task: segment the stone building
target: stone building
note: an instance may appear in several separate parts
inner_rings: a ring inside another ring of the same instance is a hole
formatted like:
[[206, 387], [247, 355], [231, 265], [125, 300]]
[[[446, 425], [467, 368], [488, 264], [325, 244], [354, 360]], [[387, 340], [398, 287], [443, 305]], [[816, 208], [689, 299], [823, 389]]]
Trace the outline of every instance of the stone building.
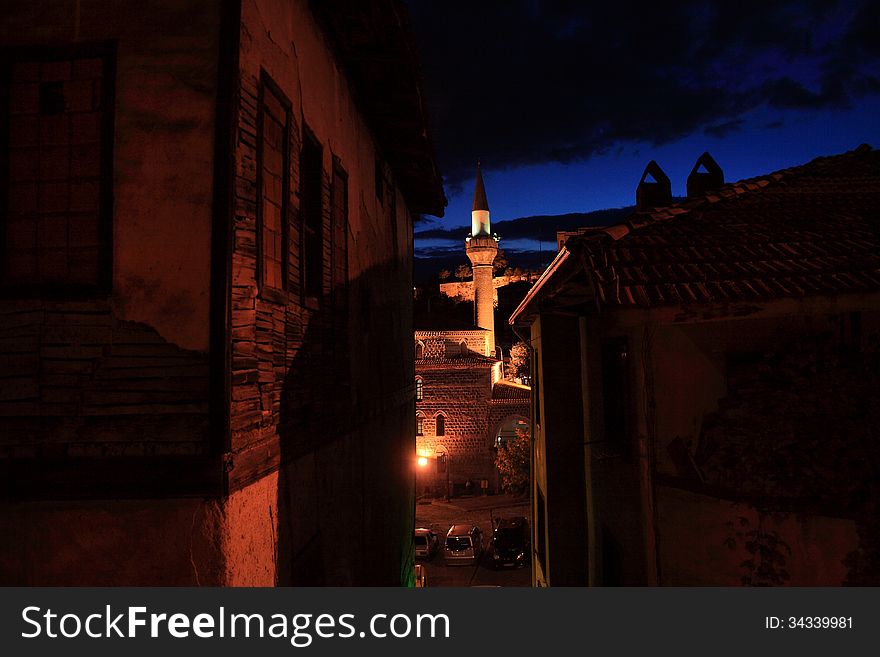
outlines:
[[473, 265], [474, 324], [470, 325], [435, 313], [427, 313], [415, 318], [416, 408], [416, 442], [421, 465], [418, 471], [417, 493], [452, 495], [465, 492], [496, 492], [499, 488], [498, 475], [494, 463], [498, 443], [513, 437], [516, 427], [528, 427], [530, 388], [503, 379], [503, 363], [495, 344], [495, 311], [492, 264], [497, 253], [498, 237], [491, 234], [488, 204], [481, 172], [478, 167], [472, 217], [472, 230], [466, 241], [466, 252]]
[[[540, 272], [532, 272], [531, 271], [521, 274], [504, 274], [498, 275], [493, 277], [494, 301], [497, 310], [499, 303], [499, 294], [500, 290], [516, 283], [533, 283], [539, 276]], [[474, 287], [472, 281], [461, 281], [449, 282], [440, 284], [440, 294], [461, 301], [473, 303], [474, 299]]]
[[725, 184], [722, 170], [707, 153], [698, 160], [687, 182], [688, 199], [672, 204], [669, 179], [652, 162], [638, 187], [638, 208], [623, 224], [561, 236], [562, 248], [509, 321], [532, 331], [535, 585], [828, 585], [876, 583], [880, 396], [880, 153], [866, 145], [855, 150], [737, 183]]
[[9, 0], [0, 9], [2, 59], [0, 225], [0, 584], [57, 585], [401, 585], [412, 578], [414, 374], [411, 352], [399, 349], [412, 332], [412, 212], [442, 215], [445, 200], [429, 137], [418, 66], [403, 1], [357, 3], [344, 0], [227, 0], [44, 2]]

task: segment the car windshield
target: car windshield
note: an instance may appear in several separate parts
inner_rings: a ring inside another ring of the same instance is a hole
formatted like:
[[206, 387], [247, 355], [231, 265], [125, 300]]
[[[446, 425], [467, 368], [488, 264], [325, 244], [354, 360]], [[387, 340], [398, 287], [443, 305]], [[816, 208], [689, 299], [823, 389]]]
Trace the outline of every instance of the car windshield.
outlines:
[[495, 531], [494, 538], [495, 546], [503, 548], [514, 548], [519, 546], [522, 542], [520, 532], [514, 529], [500, 529]]
[[415, 536], [415, 545], [420, 546], [426, 546], [427, 544], [427, 537], [423, 535], [419, 535]]
[[448, 537], [446, 540], [446, 547], [451, 550], [458, 551], [471, 548], [471, 539], [467, 536], [459, 536], [457, 537]]

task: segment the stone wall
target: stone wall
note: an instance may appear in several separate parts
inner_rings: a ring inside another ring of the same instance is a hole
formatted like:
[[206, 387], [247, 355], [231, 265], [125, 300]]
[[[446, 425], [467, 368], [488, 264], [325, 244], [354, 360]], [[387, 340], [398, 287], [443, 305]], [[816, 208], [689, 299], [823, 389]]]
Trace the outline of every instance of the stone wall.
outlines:
[[[417, 412], [423, 416], [424, 435], [417, 438], [417, 449], [424, 453], [434, 454], [445, 449], [451, 456], [453, 467], [450, 473], [453, 483], [462, 483], [468, 478], [476, 479], [483, 478], [492, 470], [494, 459], [491, 441], [488, 437], [488, 400], [491, 395], [491, 364], [439, 368], [420, 368], [416, 371], [423, 381], [423, 400], [416, 405]], [[445, 436], [436, 436], [436, 417], [439, 413], [445, 417]]]
[[[417, 374], [423, 381], [423, 400], [416, 403], [416, 412], [422, 417], [423, 435], [416, 438], [417, 454], [432, 457], [445, 452], [451, 457], [450, 483], [457, 489], [470, 478], [476, 486], [481, 479], [487, 479], [492, 492], [498, 489], [497, 472], [494, 465], [495, 453], [494, 434], [503, 421], [510, 417], [529, 417], [529, 400], [492, 401], [492, 387], [500, 373], [500, 362], [471, 363], [450, 361], [434, 367], [427, 361], [417, 367]], [[437, 483], [445, 484], [445, 473], [435, 474], [436, 466], [432, 461], [428, 466], [429, 472], [420, 475], [421, 493], [427, 487], [436, 487]], [[445, 436], [436, 436], [436, 420], [438, 413], [445, 417]]]
[[[473, 301], [474, 297], [473, 284], [472, 280], [459, 281], [440, 283], [440, 290], [441, 294], [464, 301]], [[528, 273], [524, 274], [505, 274], [493, 277], [494, 298], [494, 302], [497, 308], [498, 302], [499, 288], [504, 287], [512, 283], [523, 282], [532, 282], [538, 279], [538, 273]]]
[[[421, 342], [424, 346], [423, 358], [428, 361], [449, 358], [457, 358], [461, 356], [469, 355], [495, 356], [488, 353], [487, 332], [483, 330], [437, 331], [428, 331], [418, 330], [414, 333], [416, 342]], [[461, 347], [462, 342], [466, 345], [464, 354]]]

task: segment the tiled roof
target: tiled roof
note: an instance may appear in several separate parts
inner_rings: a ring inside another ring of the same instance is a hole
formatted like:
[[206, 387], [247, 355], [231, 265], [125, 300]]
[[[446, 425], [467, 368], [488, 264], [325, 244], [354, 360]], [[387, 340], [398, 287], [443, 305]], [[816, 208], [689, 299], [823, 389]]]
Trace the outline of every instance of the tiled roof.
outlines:
[[527, 386], [508, 381], [500, 380], [493, 386], [492, 395], [492, 400], [501, 400], [505, 401], [510, 400], [530, 400], [531, 389]]
[[421, 332], [440, 331], [438, 332], [449, 331], [459, 332], [466, 331], [484, 331], [486, 330], [475, 326], [474, 324], [465, 322], [456, 317], [440, 312], [426, 312], [418, 314], [414, 318], [414, 330]]
[[815, 295], [880, 291], [880, 152], [865, 145], [851, 152], [816, 159], [806, 164], [731, 184], [709, 194], [650, 212], [634, 212], [624, 223], [568, 239], [565, 247], [578, 258], [591, 276], [600, 302], [610, 305], [642, 307], [720, 301], [743, 302]]
[[472, 354], [468, 356], [444, 358], [431, 358], [415, 359], [416, 368], [437, 367], [445, 368], [452, 367], [489, 366], [499, 362], [497, 359], [476, 354]]

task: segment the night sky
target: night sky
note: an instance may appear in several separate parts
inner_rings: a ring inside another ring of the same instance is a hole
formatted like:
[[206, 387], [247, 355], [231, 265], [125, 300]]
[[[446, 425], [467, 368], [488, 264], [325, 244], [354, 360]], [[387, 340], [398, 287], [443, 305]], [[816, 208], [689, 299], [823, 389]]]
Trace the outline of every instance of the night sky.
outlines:
[[[455, 241], [417, 239], [418, 255], [461, 249], [460, 239], [468, 232], [476, 159], [482, 161], [493, 222], [533, 215], [551, 215], [625, 206], [634, 203], [636, 185], [648, 160], [655, 159], [671, 178], [675, 195], [684, 195], [685, 179], [698, 155], [710, 150], [730, 181], [761, 174], [868, 143], [880, 148], [880, 3], [865, 1], [819, 2], [734, 1], [684, 2], [580, 2], [565, 0], [409, 0], [422, 62], [438, 161], [445, 176], [449, 205], [444, 219], [427, 218], [416, 229], [454, 228]], [[520, 242], [507, 247], [531, 248], [534, 244]], [[553, 230], [541, 232], [552, 239]]]

